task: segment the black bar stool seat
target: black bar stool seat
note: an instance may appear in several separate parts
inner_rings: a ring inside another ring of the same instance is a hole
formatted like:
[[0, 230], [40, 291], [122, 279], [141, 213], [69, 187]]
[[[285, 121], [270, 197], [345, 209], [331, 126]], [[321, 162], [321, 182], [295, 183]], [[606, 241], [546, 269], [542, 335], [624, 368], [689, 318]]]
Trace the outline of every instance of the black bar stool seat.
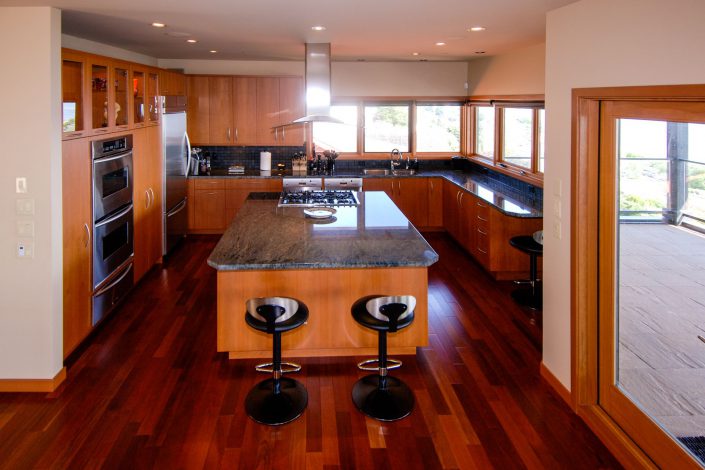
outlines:
[[543, 245], [535, 241], [532, 235], [524, 235], [511, 238], [509, 242], [511, 246], [529, 255], [530, 259], [530, 279], [527, 281], [514, 281], [519, 284], [529, 284], [530, 288], [520, 288], [516, 289], [511, 293], [512, 297], [518, 304], [534, 310], [540, 310], [542, 307], [542, 291], [540, 287], [537, 272], [537, 257], [542, 256], [543, 250]]
[[[353, 387], [352, 394], [353, 401], [358, 409], [368, 416], [383, 421], [393, 421], [409, 416], [414, 406], [415, 399], [412, 390], [400, 379], [388, 375], [389, 365], [386, 336], [388, 332], [395, 332], [409, 326], [413, 322], [416, 299], [412, 296], [386, 296], [374, 295], [361, 298], [354, 303], [351, 310], [353, 317], [360, 325], [378, 331], [378, 358], [373, 361], [364, 361], [357, 366], [373, 362], [378, 362], [377, 374], [369, 374], [357, 381]], [[395, 368], [400, 365], [400, 361], [394, 361]], [[370, 368], [360, 367], [366, 370], [376, 370]]]
[[[273, 425], [285, 424], [299, 417], [307, 406], [308, 396], [304, 385], [293, 379], [283, 377], [284, 372], [292, 372], [300, 370], [299, 365], [281, 362], [281, 333], [300, 327], [308, 320], [308, 309], [304, 303], [295, 299], [280, 297], [256, 298], [247, 301], [245, 319], [247, 324], [254, 329], [273, 335], [273, 362], [256, 366], [258, 371], [272, 373], [272, 377], [260, 382], [251, 389], [245, 400], [246, 412], [252, 419], [262, 424]], [[281, 366], [289, 366], [288, 371]]]

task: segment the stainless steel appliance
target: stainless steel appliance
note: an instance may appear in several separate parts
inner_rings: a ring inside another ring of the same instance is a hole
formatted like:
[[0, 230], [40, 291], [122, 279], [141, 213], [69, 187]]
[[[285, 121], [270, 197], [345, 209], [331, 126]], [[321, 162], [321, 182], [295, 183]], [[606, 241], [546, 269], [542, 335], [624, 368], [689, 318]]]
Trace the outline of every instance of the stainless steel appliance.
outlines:
[[346, 178], [330, 177], [325, 177], [324, 182], [324, 189], [329, 190], [344, 189], [348, 189], [356, 191], [362, 191], [363, 180], [362, 178], [350, 177]]
[[163, 111], [162, 122], [162, 139], [164, 150], [163, 192], [163, 254], [165, 255], [185, 236], [187, 229], [187, 176], [195, 165], [192, 156], [190, 142], [186, 130], [186, 96], [166, 96], [161, 98]]
[[300, 191], [309, 191], [318, 190], [322, 189], [323, 185], [323, 178], [319, 177], [305, 177], [301, 178], [283, 178], [283, 189], [285, 192]]
[[94, 325], [107, 315], [130, 289], [134, 281], [132, 272], [133, 252], [133, 237], [132, 148], [132, 135], [92, 142], [93, 172], [93, 268], [92, 272], [94, 293], [93, 298], [92, 324]]
[[315, 190], [311, 191], [285, 191], [281, 194], [278, 205], [280, 207], [301, 207], [334, 206], [355, 206], [359, 205], [359, 201], [354, 191], [348, 190]]
[[132, 185], [133, 181], [132, 168], [132, 135], [116, 138], [92, 142], [93, 172], [93, 218], [97, 221], [118, 209], [132, 202]]

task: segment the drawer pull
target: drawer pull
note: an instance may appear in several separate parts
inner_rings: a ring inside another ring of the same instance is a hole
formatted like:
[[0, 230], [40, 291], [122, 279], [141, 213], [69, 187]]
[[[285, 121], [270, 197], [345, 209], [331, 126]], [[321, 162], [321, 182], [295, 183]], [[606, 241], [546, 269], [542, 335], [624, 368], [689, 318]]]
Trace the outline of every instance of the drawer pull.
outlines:
[[484, 254], [487, 254], [487, 251], [483, 250], [482, 248], [478, 246], [477, 249], [479, 251]]
[[487, 222], [489, 220], [487, 219], [486, 219], [478, 215], [477, 218], [480, 220]]
[[477, 204], [477, 206], [484, 208], [485, 208], [489, 207], [479, 202], [475, 203]]
[[487, 235], [487, 232], [483, 231], [482, 229], [478, 228], [477, 230], [480, 234], [485, 235]]

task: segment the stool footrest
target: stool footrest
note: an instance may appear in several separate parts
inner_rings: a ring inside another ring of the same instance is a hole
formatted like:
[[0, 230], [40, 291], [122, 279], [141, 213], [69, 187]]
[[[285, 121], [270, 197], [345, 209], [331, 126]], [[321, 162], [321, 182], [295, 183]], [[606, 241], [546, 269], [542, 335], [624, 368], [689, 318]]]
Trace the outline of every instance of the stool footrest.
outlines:
[[[297, 372], [301, 370], [301, 365], [295, 363], [287, 362], [281, 362], [281, 373], [290, 373]], [[273, 368], [274, 364], [270, 362], [256, 365], [255, 368], [257, 372], [274, 373], [274, 369]]]
[[[359, 362], [357, 366], [360, 370], [371, 371], [377, 371], [380, 369], [379, 364], [379, 359], [371, 359]], [[402, 361], [395, 359], [387, 358], [387, 370], [395, 369], [401, 367]], [[377, 364], [377, 366], [372, 366], [369, 364]]]

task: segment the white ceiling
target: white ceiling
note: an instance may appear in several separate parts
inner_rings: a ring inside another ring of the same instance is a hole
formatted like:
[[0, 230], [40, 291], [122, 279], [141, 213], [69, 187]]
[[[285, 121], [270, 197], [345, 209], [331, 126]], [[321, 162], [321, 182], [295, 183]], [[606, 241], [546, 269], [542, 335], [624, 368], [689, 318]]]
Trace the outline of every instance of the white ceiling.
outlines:
[[[112, 45], [158, 58], [197, 59], [303, 60], [305, 42], [331, 42], [333, 60], [465, 60], [478, 57], [477, 51], [484, 51], [486, 56], [542, 42], [545, 37], [545, 15], [547, 11], [572, 3], [577, 0], [249, 0], [0, 0], [0, 6], [52, 6], [62, 9], [63, 33]], [[485, 26], [486, 32], [468, 32], [467, 28], [477, 25]], [[310, 30], [313, 25], [324, 25], [327, 29], [321, 33]], [[153, 28], [150, 24], [156, 21], [167, 23], [164, 29]], [[172, 37], [166, 33], [186, 33], [186, 37]], [[195, 45], [184, 41], [190, 37], [199, 40]], [[435, 45], [439, 40], [448, 44], [441, 47]], [[218, 50], [217, 54], [208, 53], [212, 49]]]

